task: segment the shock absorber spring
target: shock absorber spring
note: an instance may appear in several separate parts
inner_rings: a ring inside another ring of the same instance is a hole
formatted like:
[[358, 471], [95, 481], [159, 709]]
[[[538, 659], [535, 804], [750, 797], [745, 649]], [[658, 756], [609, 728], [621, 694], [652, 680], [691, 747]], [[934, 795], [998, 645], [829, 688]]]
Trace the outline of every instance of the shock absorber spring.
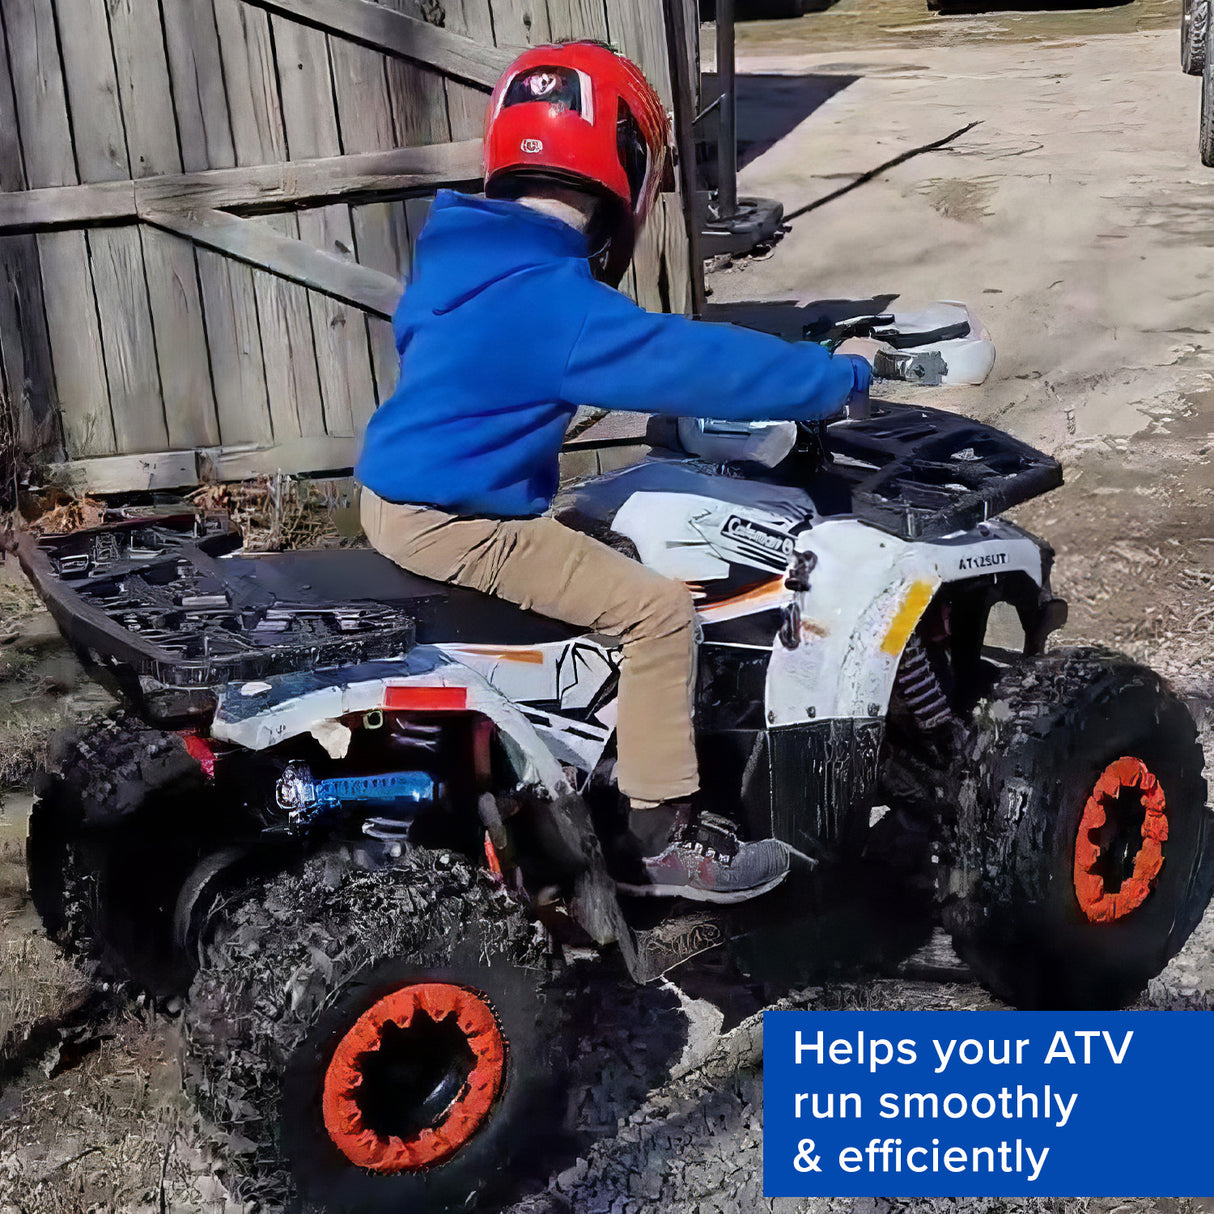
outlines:
[[913, 634], [906, 646], [895, 680], [895, 689], [923, 730], [933, 730], [950, 720], [953, 714], [936, 672], [933, 668], [921, 639]]

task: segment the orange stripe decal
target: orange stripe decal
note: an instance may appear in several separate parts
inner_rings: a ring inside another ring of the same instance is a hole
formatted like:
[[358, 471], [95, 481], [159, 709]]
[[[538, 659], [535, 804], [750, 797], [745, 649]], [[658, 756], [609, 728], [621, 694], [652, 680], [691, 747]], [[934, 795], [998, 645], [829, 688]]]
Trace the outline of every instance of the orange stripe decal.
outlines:
[[544, 664], [544, 653], [539, 649], [480, 645], [460, 645], [450, 647], [450, 652], [456, 652], [470, 656], [495, 658], [500, 660], [531, 664]]

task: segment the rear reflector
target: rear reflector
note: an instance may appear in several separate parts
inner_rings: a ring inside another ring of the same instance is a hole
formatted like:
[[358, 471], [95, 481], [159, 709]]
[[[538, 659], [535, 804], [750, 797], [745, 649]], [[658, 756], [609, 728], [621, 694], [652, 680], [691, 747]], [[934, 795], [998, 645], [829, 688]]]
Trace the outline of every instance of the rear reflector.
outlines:
[[400, 686], [388, 686], [385, 690], [384, 708], [388, 710], [405, 711], [461, 711], [467, 709], [467, 688], [460, 686], [404, 685]]

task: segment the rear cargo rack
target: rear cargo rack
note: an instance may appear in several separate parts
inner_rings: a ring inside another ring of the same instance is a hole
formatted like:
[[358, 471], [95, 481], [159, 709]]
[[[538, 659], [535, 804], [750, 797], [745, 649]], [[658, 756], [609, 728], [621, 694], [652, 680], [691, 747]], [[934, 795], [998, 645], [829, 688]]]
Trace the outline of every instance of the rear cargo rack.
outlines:
[[74, 534], [37, 536], [26, 532], [8, 541], [23, 569], [69, 642], [86, 660], [171, 688], [204, 688], [292, 671], [356, 663], [403, 654], [414, 644], [414, 618], [390, 603], [301, 601], [276, 596], [272, 587], [226, 577], [221, 555], [239, 547], [241, 540], [222, 513], [186, 513], [122, 518]]

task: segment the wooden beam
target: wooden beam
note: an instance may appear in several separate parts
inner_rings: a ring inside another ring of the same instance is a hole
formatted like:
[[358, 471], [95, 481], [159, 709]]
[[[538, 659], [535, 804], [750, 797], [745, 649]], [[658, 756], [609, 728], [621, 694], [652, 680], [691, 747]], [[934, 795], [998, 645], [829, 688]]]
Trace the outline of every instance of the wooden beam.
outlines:
[[365, 267], [281, 234], [266, 225], [214, 210], [148, 212], [141, 217], [154, 226], [191, 240], [198, 244], [385, 318], [390, 318], [401, 295], [403, 285], [393, 277]]
[[460, 142], [184, 174], [161, 175], [145, 179], [0, 193], [0, 236], [135, 221], [148, 211], [207, 208], [253, 213], [338, 201], [394, 198], [477, 182], [482, 172], [480, 139]]
[[199, 479], [219, 482], [244, 480], [281, 471], [290, 474], [315, 474], [325, 472], [345, 472], [351, 470], [357, 451], [357, 441], [354, 437], [321, 435], [294, 439], [269, 446], [229, 446], [199, 452]]
[[97, 494], [119, 493], [170, 489], [193, 485], [198, 482], [198, 461], [195, 452], [191, 450], [89, 458], [50, 464], [48, 468], [49, 482], [67, 489]]
[[[357, 438], [321, 435], [265, 444], [232, 444], [138, 454], [100, 457], [52, 463], [48, 466], [49, 483], [100, 495], [190, 487], [202, 482], [230, 482], [272, 475], [279, 471], [295, 475], [350, 471], [357, 453]], [[567, 442], [562, 449], [562, 471], [565, 476], [597, 473], [600, 458], [609, 460], [612, 467], [633, 461], [646, 451], [645, 415], [606, 415], [606, 421], [587, 410], [591, 431], [598, 429], [603, 433]], [[596, 457], [596, 452], [618, 450], [622, 453]]]
[[277, 14], [359, 42], [374, 49], [418, 62], [444, 75], [490, 90], [518, 52], [509, 48], [496, 48], [431, 25], [426, 22], [367, 0], [247, 0], [247, 2]]
[[50, 483], [95, 494], [109, 494], [191, 487], [202, 481], [236, 481], [277, 473], [302, 474], [350, 470], [356, 453], [355, 438], [319, 436], [266, 445], [243, 444], [82, 459], [50, 464], [48, 470]]

